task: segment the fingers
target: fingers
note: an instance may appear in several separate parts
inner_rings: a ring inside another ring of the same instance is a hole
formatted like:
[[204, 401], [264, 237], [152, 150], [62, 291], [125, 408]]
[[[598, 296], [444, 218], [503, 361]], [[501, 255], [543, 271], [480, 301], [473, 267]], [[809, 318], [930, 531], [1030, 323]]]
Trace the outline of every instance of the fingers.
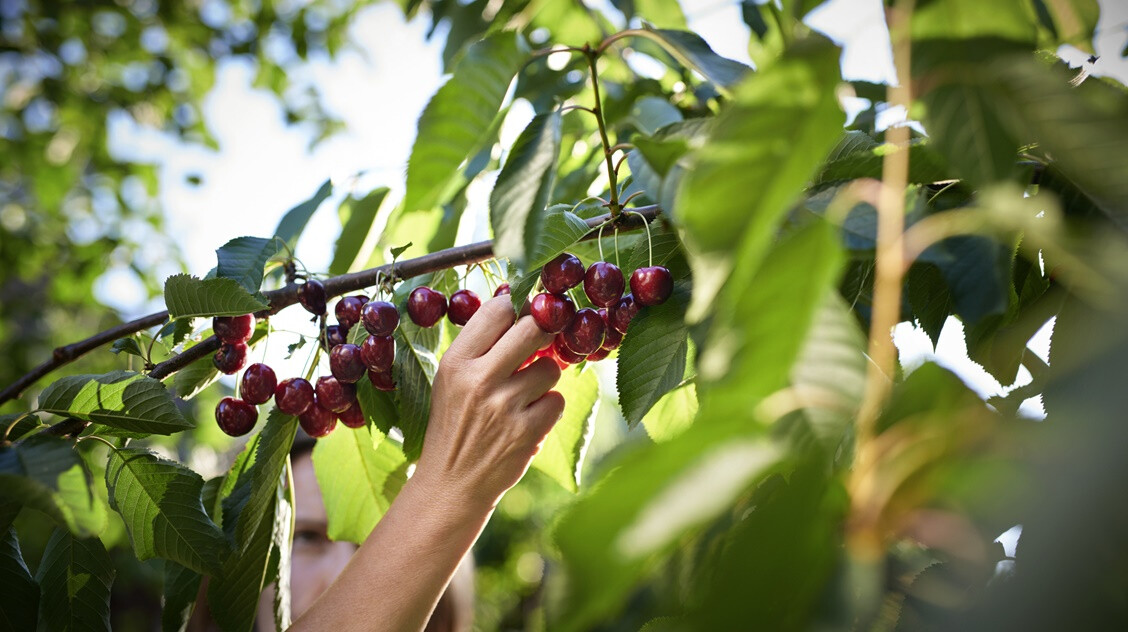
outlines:
[[448, 354], [453, 350], [459, 358], [475, 359], [485, 355], [506, 332], [514, 325], [514, 314], [511, 301], [508, 294], [491, 299], [483, 304], [463, 328], [448, 350]]
[[495, 375], [509, 376], [534, 352], [544, 347], [553, 340], [552, 334], [545, 333], [536, 325], [531, 316], [526, 316], [521, 318], [501, 336], [485, 356]]
[[542, 440], [551, 430], [557, 421], [561, 418], [565, 405], [564, 397], [558, 392], [549, 390], [526, 409], [528, 422], [539, 434], [538, 439]]
[[515, 399], [520, 408], [524, 408], [541, 397], [559, 381], [561, 371], [554, 361], [548, 358], [542, 358], [517, 373], [507, 381], [508, 386], [516, 391]]

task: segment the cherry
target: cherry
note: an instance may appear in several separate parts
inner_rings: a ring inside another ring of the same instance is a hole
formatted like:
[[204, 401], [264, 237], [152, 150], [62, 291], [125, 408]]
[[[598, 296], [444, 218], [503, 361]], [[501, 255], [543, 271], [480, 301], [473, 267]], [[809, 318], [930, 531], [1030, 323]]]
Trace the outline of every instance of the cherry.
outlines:
[[215, 353], [213, 357], [213, 365], [221, 372], [227, 374], [234, 374], [245, 366], [248, 349], [246, 344], [242, 342], [237, 343], [223, 343]]
[[587, 356], [586, 360], [591, 362], [595, 362], [600, 361], [606, 358], [610, 354], [612, 350], [605, 347], [601, 347], [601, 348], [591, 354]]
[[531, 314], [538, 327], [548, 333], [557, 333], [563, 330], [571, 321], [575, 315], [575, 306], [569, 297], [546, 293], [540, 293], [533, 298], [530, 306]]
[[320, 438], [326, 436], [335, 428], [337, 421], [336, 415], [331, 411], [325, 408], [319, 402], [314, 402], [307, 410], [299, 415], [299, 422], [303, 430], [310, 436], [314, 438]]
[[546, 348], [536, 352], [529, 363], [535, 362], [538, 358], [548, 358], [555, 362], [560, 370], [565, 370], [570, 366], [569, 363], [559, 358], [555, 351], [554, 338]]
[[593, 304], [599, 307], [608, 307], [615, 304], [622, 296], [625, 286], [623, 274], [617, 266], [608, 262], [595, 262], [587, 270], [584, 281], [584, 291]]
[[449, 320], [456, 325], [461, 326], [465, 325], [479, 308], [482, 303], [476, 293], [466, 289], [456, 291], [452, 296], [451, 294], [448, 315]]
[[265, 404], [274, 395], [277, 384], [275, 372], [268, 365], [261, 363], [249, 365], [243, 374], [241, 384], [241, 395], [244, 400], [253, 405]]
[[329, 363], [331, 372], [339, 381], [347, 383], [354, 383], [358, 381], [364, 376], [365, 364], [362, 360], [360, 346], [346, 343], [333, 347], [329, 355]]
[[407, 303], [408, 315], [415, 324], [425, 328], [434, 326], [447, 312], [447, 301], [444, 295], [426, 286], [421, 286], [413, 290], [409, 296]]
[[541, 273], [541, 281], [547, 291], [554, 294], [561, 294], [569, 289], [578, 285], [584, 280], [585, 271], [582, 263], [576, 256], [569, 253], [562, 253], [544, 266]]
[[382, 372], [390, 372], [394, 361], [395, 347], [394, 339], [390, 336], [381, 336], [369, 335], [360, 347], [360, 356], [364, 366], [371, 371]]
[[390, 336], [398, 326], [400, 318], [398, 311], [392, 303], [385, 301], [372, 301], [365, 304], [361, 311], [361, 317], [365, 328], [369, 334], [377, 336]]
[[625, 334], [630, 321], [636, 316], [640, 308], [631, 294], [626, 294], [614, 305], [607, 308], [608, 316], [608, 321], [612, 328], [620, 333]]
[[560, 335], [567, 348], [576, 354], [585, 356], [598, 350], [604, 342], [606, 325], [602, 317], [594, 308], [583, 308], [577, 312], [574, 318], [563, 330]]
[[671, 274], [667, 268], [660, 266], [637, 268], [632, 275], [630, 281], [631, 290], [638, 304], [644, 306], [658, 305], [665, 302], [672, 295], [673, 281]]
[[353, 384], [340, 381], [336, 378], [331, 376], [322, 376], [317, 379], [315, 388], [317, 401], [323, 407], [333, 412], [341, 412], [356, 403], [356, 388]]
[[619, 347], [622, 341], [624, 334], [615, 329], [611, 324], [608, 308], [600, 308], [598, 311], [605, 323], [605, 337], [601, 348], [609, 352]]
[[321, 282], [314, 279], [308, 279], [298, 290], [298, 301], [307, 311], [315, 315], [321, 315], [325, 313], [326, 307], [327, 295], [324, 286]]
[[224, 397], [218, 403], [215, 410], [215, 415], [217, 423], [223, 432], [233, 437], [245, 435], [252, 429], [257, 421], [258, 411], [254, 405], [245, 401], [231, 397]]
[[347, 330], [357, 324], [361, 317], [361, 311], [364, 303], [359, 296], [347, 296], [339, 300], [335, 307], [335, 314], [339, 323]]
[[348, 329], [341, 325], [330, 325], [326, 327], [325, 336], [326, 346], [330, 351], [337, 346], [347, 343]]
[[299, 377], [286, 379], [280, 382], [275, 390], [275, 404], [279, 411], [288, 415], [299, 415], [309, 408], [314, 400], [314, 388], [308, 381]]
[[495, 297], [502, 295], [508, 295], [512, 292], [510, 290], [510, 285], [507, 283], [503, 283], [497, 287], [493, 295]]
[[391, 391], [395, 390], [396, 386], [391, 372], [378, 372], [369, 370], [367, 375], [372, 385], [377, 389], [383, 391]]
[[583, 361], [586, 355], [578, 354], [569, 349], [563, 337], [563, 334], [557, 334], [552, 345], [553, 352], [559, 364], [561, 361], [567, 364], [577, 364]]
[[337, 414], [337, 419], [347, 427], [357, 429], [365, 426], [366, 420], [359, 404], [355, 404], [344, 411]]
[[247, 315], [226, 317], [221, 316], [213, 318], [213, 323], [212, 327], [214, 335], [222, 342], [229, 343], [236, 343], [245, 342], [251, 338], [255, 324], [255, 319], [252, 313]]

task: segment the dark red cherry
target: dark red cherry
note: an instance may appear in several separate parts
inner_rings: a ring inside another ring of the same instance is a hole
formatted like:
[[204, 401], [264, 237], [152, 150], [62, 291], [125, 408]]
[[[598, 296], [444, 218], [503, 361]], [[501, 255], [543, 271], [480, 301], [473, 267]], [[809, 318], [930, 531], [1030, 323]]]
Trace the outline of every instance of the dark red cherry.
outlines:
[[630, 281], [631, 291], [636, 301], [642, 306], [651, 306], [663, 303], [672, 295], [673, 281], [671, 274], [667, 268], [660, 266], [637, 268], [632, 275]]
[[540, 350], [536, 352], [534, 360], [541, 358], [548, 358], [555, 362], [560, 370], [568, 369], [569, 363], [562, 359], [556, 354], [555, 347], [555, 337], [545, 349]]
[[347, 296], [340, 299], [335, 306], [335, 314], [339, 323], [346, 329], [350, 329], [360, 321], [362, 308], [364, 304], [359, 296]]
[[450, 298], [448, 316], [451, 322], [459, 326], [464, 326], [479, 308], [482, 303], [476, 293], [466, 289], [462, 289], [455, 292]]
[[391, 372], [377, 372], [369, 370], [367, 375], [372, 385], [377, 389], [383, 391], [391, 391], [395, 390], [396, 386]]
[[264, 404], [273, 397], [277, 384], [276, 374], [268, 365], [261, 363], [249, 365], [242, 375], [240, 394], [245, 401], [253, 405]]
[[608, 262], [595, 262], [587, 270], [584, 280], [584, 289], [585, 293], [592, 303], [598, 307], [607, 307], [615, 304], [622, 296], [625, 286], [623, 274], [617, 266]]
[[329, 353], [329, 363], [331, 372], [339, 381], [347, 383], [354, 383], [360, 380], [364, 375], [366, 368], [361, 356], [361, 349], [356, 345], [346, 343], [334, 347]]
[[363, 413], [359, 404], [355, 404], [344, 411], [337, 414], [338, 420], [346, 426], [354, 429], [363, 427], [366, 423]]
[[564, 329], [560, 335], [568, 349], [577, 355], [584, 356], [593, 353], [601, 347], [604, 341], [606, 325], [602, 317], [594, 308], [583, 308], [577, 312], [572, 320]]
[[510, 285], [507, 283], [503, 283], [497, 287], [493, 295], [495, 297], [502, 295], [510, 295]]
[[299, 415], [299, 422], [303, 430], [310, 436], [314, 438], [320, 438], [329, 434], [335, 427], [337, 423], [337, 416], [331, 411], [325, 408], [319, 403], [315, 401], [306, 411]]
[[611, 353], [612, 349], [608, 349], [604, 347], [602, 347], [586, 357], [586, 360], [592, 362], [597, 362], [602, 360], [606, 358]]
[[612, 328], [620, 333], [625, 334], [630, 321], [636, 316], [640, 308], [631, 294], [625, 294], [614, 306], [608, 307], [608, 321]]
[[337, 346], [347, 343], [348, 329], [341, 325], [330, 325], [326, 327], [325, 335], [326, 341], [326, 349], [331, 350]]
[[615, 329], [611, 324], [608, 308], [600, 308], [598, 311], [605, 323], [605, 337], [601, 348], [609, 352], [619, 347], [622, 341], [624, 334]]
[[233, 374], [242, 369], [246, 362], [248, 349], [246, 344], [242, 342], [236, 343], [223, 343], [215, 353], [213, 357], [213, 365], [221, 372], [227, 374]]
[[314, 388], [308, 381], [299, 377], [286, 379], [280, 382], [275, 390], [275, 406], [283, 413], [289, 415], [299, 415], [311, 406], [314, 400]]
[[218, 403], [215, 410], [216, 422], [223, 432], [233, 437], [245, 435], [252, 429], [257, 421], [258, 412], [255, 406], [243, 400], [232, 397], [224, 397]]
[[544, 287], [549, 293], [560, 294], [580, 284], [584, 280], [585, 271], [582, 263], [576, 256], [569, 253], [562, 253], [543, 267], [541, 274], [541, 280]]
[[316, 394], [316, 400], [323, 407], [334, 412], [341, 412], [357, 402], [356, 389], [354, 384], [343, 382], [332, 376], [322, 376], [317, 379], [315, 388]]
[[218, 317], [213, 318], [213, 333], [221, 342], [230, 343], [236, 343], [245, 342], [251, 338], [255, 324], [255, 318], [252, 314], [240, 315], [242, 316]]
[[323, 284], [315, 279], [308, 279], [298, 290], [298, 301], [307, 311], [315, 315], [321, 315], [325, 313], [326, 307], [327, 295]]
[[557, 359], [567, 364], [577, 364], [583, 361], [586, 355], [578, 354], [569, 349], [566, 342], [564, 341], [563, 334], [557, 334], [554, 340], [553, 347], [553, 351]]
[[379, 336], [390, 336], [398, 326], [400, 318], [398, 311], [392, 303], [385, 301], [369, 301], [361, 310], [362, 323], [369, 334]]
[[379, 372], [389, 372], [393, 366], [395, 351], [395, 344], [392, 336], [381, 336], [369, 335], [360, 347], [361, 360], [368, 370]]
[[447, 301], [444, 295], [426, 286], [422, 286], [413, 290], [409, 296], [407, 303], [407, 310], [410, 318], [415, 324], [425, 328], [434, 326], [447, 312]]
[[538, 327], [547, 333], [557, 333], [563, 330], [573, 318], [576, 312], [574, 304], [569, 297], [546, 293], [540, 293], [533, 298], [530, 307], [531, 314]]

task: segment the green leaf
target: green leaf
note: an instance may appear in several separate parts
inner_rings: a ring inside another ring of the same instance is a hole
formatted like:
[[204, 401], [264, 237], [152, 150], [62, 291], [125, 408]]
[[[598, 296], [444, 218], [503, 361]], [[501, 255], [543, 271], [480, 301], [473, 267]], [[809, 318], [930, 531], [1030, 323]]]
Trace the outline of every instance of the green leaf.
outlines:
[[489, 136], [489, 131], [512, 81], [527, 57], [527, 49], [522, 38], [512, 31], [501, 31], [473, 44], [458, 63], [451, 78], [433, 96], [420, 117], [417, 133], [408, 165], [403, 208], [409, 212], [431, 208], [438, 200], [438, 196], [461, 164], [476, 152]]
[[323, 496], [328, 523], [328, 535], [330, 539], [361, 544], [384, 514], [406, 480], [407, 461], [398, 446], [375, 428], [367, 426], [359, 429], [340, 428], [316, 443], [312, 457], [319, 487]]
[[[816, 186], [832, 182], [853, 180], [860, 178], [882, 178], [884, 157], [888, 153], [899, 151], [896, 147], [880, 144], [864, 132], [851, 130], [846, 132], [835, 147], [831, 151], [818, 174], [814, 178], [812, 184]], [[914, 140], [909, 149], [909, 183], [927, 183], [950, 179], [946, 163], [931, 146], [926, 139]]]
[[[240, 481], [237, 486], [245, 486], [246, 502], [239, 512], [235, 535], [236, 548], [246, 551], [260, 526], [262, 517], [270, 511], [275, 494], [275, 488], [279, 486], [285, 466], [298, 426], [297, 417], [285, 415], [276, 409], [272, 409], [261, 432], [255, 453], [254, 462], [248, 473], [249, 481]], [[229, 523], [228, 505], [224, 504], [224, 518], [225, 532]]]
[[698, 411], [698, 401], [695, 384], [688, 383], [669, 392], [660, 399], [643, 418], [641, 422], [652, 440], [656, 442], [662, 442], [670, 440], [682, 434], [691, 426]]
[[534, 249], [543, 224], [544, 212], [554, 181], [555, 167], [561, 140], [561, 117], [557, 110], [549, 113], [537, 115], [522, 132], [514, 144], [490, 196], [490, 219], [494, 234], [494, 253], [499, 257], [509, 258], [516, 266], [523, 267], [529, 255]]
[[384, 434], [388, 434], [393, 426], [398, 426], [398, 414], [394, 394], [376, 389], [366, 377], [357, 383], [357, 393], [358, 401], [365, 416], [368, 425], [377, 429]]
[[6, 524], [0, 533], [0, 586], [5, 587], [0, 592], [0, 632], [17, 632], [35, 629], [40, 595], [39, 586], [32, 577], [23, 559], [15, 529]]
[[194, 328], [194, 317], [181, 318], [174, 319], [165, 324], [158, 332], [156, 336], [158, 340], [165, 340], [171, 337], [171, 344], [174, 346], [179, 344], [185, 340], [192, 332]]
[[191, 615], [194, 608], [202, 579], [200, 574], [173, 562], [166, 561], [163, 570], [162, 612], [161, 616], [162, 632], [186, 632]]
[[51, 384], [40, 396], [39, 410], [62, 416], [67, 416], [133, 432], [167, 435], [194, 427], [192, 423], [182, 416], [165, 387], [159, 381], [140, 374], [126, 371], [115, 371], [100, 375], [80, 375], [64, 377]]
[[928, 0], [917, 3], [913, 8], [911, 26], [912, 41], [935, 39], [967, 39], [988, 37], [1033, 44], [1037, 36], [1033, 13], [1027, 3], [1008, 0]]
[[650, 137], [640, 137], [633, 140], [637, 148], [626, 156], [637, 188], [645, 192], [649, 199], [658, 203], [669, 215], [676, 216], [678, 212], [676, 199], [677, 191], [689, 163], [689, 152], [704, 146], [713, 118], [697, 118], [666, 126]]
[[1010, 269], [1011, 251], [992, 239], [980, 236], [959, 236], [946, 239], [926, 249], [918, 258], [918, 262], [934, 264], [944, 277], [950, 290], [954, 312], [971, 327], [987, 317], [1004, 313], [1007, 309], [1010, 290]]
[[185, 400], [193, 398], [212, 384], [221, 377], [211, 357], [207, 356], [193, 362], [186, 367], [175, 373], [171, 381], [172, 392], [175, 396]]
[[402, 326], [394, 333], [396, 344], [396, 355], [393, 369], [396, 380], [395, 400], [399, 411], [398, 424], [403, 434], [403, 451], [408, 461], [418, 460], [421, 451], [430, 413], [431, 397], [431, 385], [438, 362], [431, 351], [411, 343], [407, 337]]
[[762, 14], [760, 5], [754, 0], [741, 0], [741, 11], [743, 20], [745, 23], [758, 38], [763, 39], [768, 31], [768, 26]]
[[142, 561], [155, 557], [167, 559], [200, 573], [213, 574], [220, 568], [222, 556], [227, 553], [227, 545], [220, 530], [205, 512], [200, 498], [204, 481], [197, 473], [173, 461], [166, 460], [145, 449], [125, 448], [111, 452], [106, 470], [106, 480], [111, 507], [120, 513], [131, 537], [135, 555]]
[[140, 347], [136, 339], [132, 337], [127, 337], [115, 340], [111, 347], [110, 352], [116, 354], [125, 353], [139, 357], [144, 358], [144, 353]]
[[272, 535], [272, 547], [266, 581], [274, 580], [275, 590], [273, 602], [273, 609], [275, 628], [279, 630], [289, 629], [291, 622], [291, 590], [293, 530], [294, 526], [293, 508], [288, 499], [288, 493], [281, 484], [276, 489], [275, 508]]
[[961, 74], [948, 84], [937, 86], [921, 96], [927, 112], [924, 122], [938, 151], [945, 156], [958, 176], [975, 183], [987, 183], [1008, 179], [1016, 173], [1016, 164], [1019, 142], [1008, 130], [993, 93], [995, 86], [977, 82], [975, 74]]
[[339, 210], [342, 220], [342, 229], [335, 246], [333, 258], [329, 268], [329, 274], [335, 276], [348, 273], [356, 262], [364, 263], [367, 259], [367, 254], [361, 252], [380, 208], [389, 191], [388, 187], [379, 187], [358, 200], [350, 196], [343, 201]]
[[680, 63], [698, 71], [712, 82], [726, 88], [732, 88], [751, 73], [751, 69], [742, 63], [717, 55], [701, 37], [692, 32], [662, 29], [653, 29], [648, 27], [644, 29], [650, 34], [650, 38], [659, 43]]
[[643, 308], [631, 322], [618, 353], [616, 381], [623, 415], [631, 427], [640, 422], [646, 414], [662, 397], [681, 382], [685, 370], [688, 346], [688, 329], [684, 319], [689, 300], [688, 288], [682, 283], [676, 283], [673, 295], [663, 304]]
[[217, 277], [231, 279], [235, 281], [248, 292], [253, 294], [258, 292], [262, 284], [265, 266], [268, 260], [280, 251], [281, 245], [277, 238], [270, 239], [244, 236], [233, 239], [217, 250]]
[[326, 180], [311, 198], [289, 210], [280, 221], [275, 231], [274, 235], [289, 247], [292, 251], [313, 214], [322, 203], [332, 194], [333, 186], [331, 180]]
[[38, 433], [9, 448], [0, 449], [0, 497], [43, 512], [78, 535], [85, 536], [99, 533], [105, 528], [106, 514], [100, 503], [94, 497], [89, 476], [83, 462], [75, 452], [73, 441]]
[[664, 98], [652, 96], [647, 96], [639, 99], [632, 104], [624, 122], [632, 125], [645, 135], [653, 135], [660, 129], [674, 123], [680, 122], [684, 119], [679, 109]]
[[52, 534], [42, 558], [36, 576], [41, 588], [39, 614], [41, 629], [79, 631], [110, 631], [109, 607], [111, 586], [116, 573], [111, 560], [100, 540], [96, 538], [80, 539], [61, 529], [56, 529]]
[[581, 482], [582, 459], [594, 430], [592, 419], [593, 408], [598, 398], [598, 381], [593, 369], [562, 371], [560, 381], [552, 388], [564, 396], [566, 404], [563, 415], [547, 436], [539, 453], [533, 461], [532, 466], [548, 475], [568, 491], [576, 492]]
[[[272, 486], [266, 508], [255, 516], [245, 547], [227, 558], [220, 573], [210, 579], [207, 600], [213, 617], [223, 631], [252, 632], [259, 600], [264, 587], [272, 579], [268, 574], [274, 543], [273, 537], [277, 523], [283, 520], [289, 521], [290, 512], [288, 507], [279, 507], [275, 490]], [[242, 520], [243, 515], [233, 515], [232, 518]]]
[[539, 269], [572, 246], [591, 231], [586, 222], [572, 212], [570, 205], [556, 205], [545, 210], [540, 229], [536, 235], [536, 239], [532, 248], [527, 267], [530, 271]]
[[905, 286], [907, 297], [914, 316], [929, 337], [935, 347], [946, 320], [952, 309], [952, 300], [948, 285], [938, 267], [932, 264], [914, 263], [909, 269]]
[[43, 425], [39, 417], [31, 413], [16, 413], [10, 414], [0, 415], [0, 436], [4, 436], [5, 431], [7, 441], [16, 441], [22, 438], [29, 433]]
[[257, 312], [268, 308], [269, 304], [262, 294], [251, 294], [233, 279], [217, 278], [202, 280], [188, 274], [178, 274], [169, 277], [165, 283], [165, 301], [170, 315], [175, 318], [190, 316], [235, 316]]

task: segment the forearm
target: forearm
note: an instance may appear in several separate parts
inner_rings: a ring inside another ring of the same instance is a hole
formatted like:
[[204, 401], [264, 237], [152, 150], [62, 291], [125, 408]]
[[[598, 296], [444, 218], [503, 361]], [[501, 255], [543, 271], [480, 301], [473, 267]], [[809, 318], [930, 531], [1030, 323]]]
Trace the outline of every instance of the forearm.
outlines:
[[417, 474], [407, 482], [397, 498], [332, 586], [293, 626], [291, 630], [329, 630], [333, 632], [360, 630], [414, 631], [423, 629], [440, 597], [465, 554], [471, 547], [491, 515], [493, 507], [463, 502], [454, 491], [457, 485]]

